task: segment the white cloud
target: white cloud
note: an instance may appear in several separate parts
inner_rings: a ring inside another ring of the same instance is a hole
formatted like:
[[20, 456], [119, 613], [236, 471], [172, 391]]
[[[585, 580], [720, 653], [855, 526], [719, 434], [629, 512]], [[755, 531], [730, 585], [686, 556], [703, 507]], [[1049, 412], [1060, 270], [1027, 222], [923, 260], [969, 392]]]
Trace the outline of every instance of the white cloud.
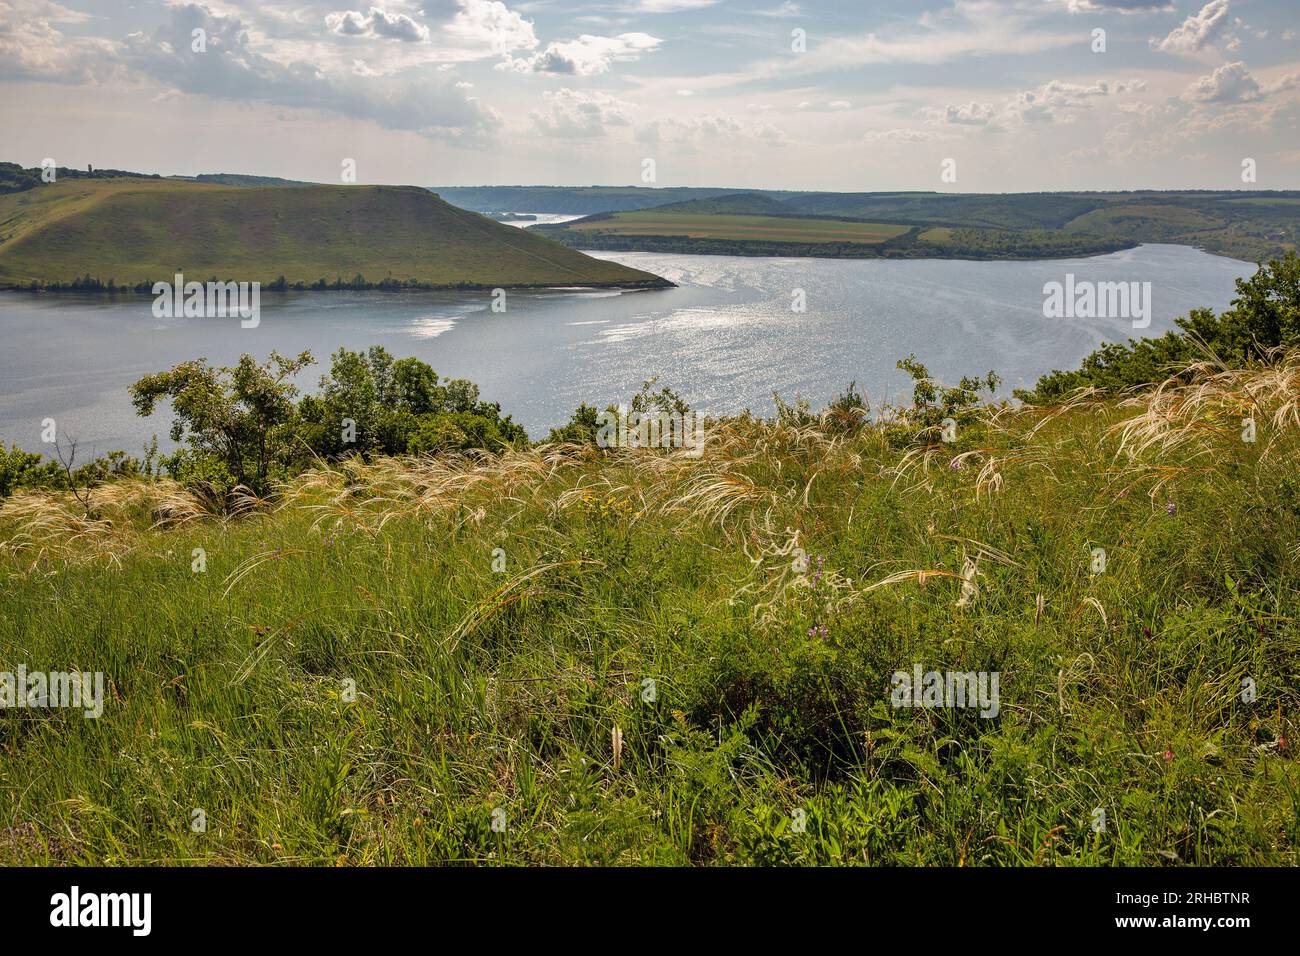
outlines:
[[498, 0], [458, 0], [460, 9], [444, 30], [449, 36], [461, 42], [486, 49], [495, 54], [508, 54], [516, 50], [533, 49], [540, 43], [535, 34], [532, 21], [527, 20]]
[[615, 61], [635, 61], [643, 54], [653, 52], [662, 41], [658, 38], [645, 33], [635, 32], [608, 37], [585, 34], [572, 41], [553, 42], [542, 51], [529, 57], [516, 58], [508, 57], [498, 68], [528, 73], [547, 73], [582, 76], [591, 76], [607, 72]]
[[344, 11], [327, 14], [324, 21], [332, 32], [341, 36], [381, 37], [410, 42], [423, 42], [429, 39], [429, 29], [403, 14], [391, 14], [378, 7], [371, 7], [366, 15], [356, 11]]
[[703, 147], [719, 149], [718, 140], [734, 146], [745, 142], [772, 147], [785, 145], [789, 141], [784, 131], [767, 122], [748, 124], [724, 112], [714, 112], [686, 118], [672, 117], [658, 119], [638, 127], [636, 138], [640, 143], [653, 145], [666, 144], [692, 151]]
[[994, 108], [989, 104], [971, 102], [964, 105], [949, 105], [942, 112], [943, 122], [960, 125], [986, 125], [993, 120]]
[[719, 0], [634, 0], [625, 7], [628, 12], [641, 13], [669, 13], [700, 9], [715, 5]]
[[803, 11], [800, 4], [787, 0], [775, 7], [764, 9], [756, 9], [749, 12], [755, 15], [776, 18], [783, 18], [794, 17], [803, 15]]
[[86, 83], [103, 77], [112, 71], [111, 58], [115, 44], [104, 39], [66, 34], [51, 24], [80, 24], [90, 19], [88, 15], [47, 0], [0, 0], [0, 79], [33, 79], [53, 82]]
[[531, 111], [529, 115], [537, 131], [549, 136], [577, 137], [581, 138], [602, 136], [608, 127], [630, 125], [630, 118], [635, 109], [631, 105], [608, 94], [596, 91], [576, 91], [566, 87], [556, 91], [546, 91], [543, 95], [546, 109]]
[[1168, 0], [1068, 0], [1067, 9], [1071, 13], [1117, 12], [1123, 14], [1140, 14], [1175, 10], [1174, 4]]
[[1241, 102], [1257, 99], [1262, 95], [1260, 85], [1249, 72], [1245, 64], [1240, 61], [1235, 61], [1219, 67], [1211, 74], [1201, 77], [1189, 86], [1183, 98], [1191, 101], [1203, 103], [1218, 103]]
[[891, 128], [893, 129], [874, 130], [868, 131], [863, 138], [869, 142], [898, 143], [912, 143], [931, 142], [942, 138], [940, 134], [932, 130], [927, 130], [907, 128]]
[[1229, 0], [1211, 0], [1197, 14], [1187, 17], [1184, 22], [1173, 30], [1162, 40], [1150, 39], [1151, 46], [1165, 53], [1192, 53], [1200, 51], [1215, 40], [1226, 26]]
[[[183, 93], [327, 112], [371, 121], [387, 129], [413, 131], [432, 138], [468, 141], [491, 134], [501, 123], [495, 113], [453, 86], [445, 74], [410, 74], [375, 76], [371, 68], [352, 59], [332, 70], [308, 60], [277, 61], [263, 54], [254, 44], [247, 24], [237, 16], [221, 16], [201, 5], [192, 3], [170, 7], [169, 20], [151, 34], [140, 32], [129, 35], [118, 48], [117, 61], [122, 66]], [[207, 34], [207, 52], [196, 53], [191, 50], [192, 30], [202, 28]]]

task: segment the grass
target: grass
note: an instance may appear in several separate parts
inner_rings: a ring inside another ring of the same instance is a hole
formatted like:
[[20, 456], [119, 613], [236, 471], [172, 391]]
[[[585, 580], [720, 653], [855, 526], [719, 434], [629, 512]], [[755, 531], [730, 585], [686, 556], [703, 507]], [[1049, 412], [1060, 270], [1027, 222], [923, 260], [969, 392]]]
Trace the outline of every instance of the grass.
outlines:
[[617, 213], [597, 221], [568, 224], [568, 228], [626, 235], [664, 235], [708, 239], [819, 243], [853, 243], [876, 244], [907, 232], [910, 227], [885, 223], [857, 222], [764, 215], [661, 212], [651, 210]]
[[[704, 455], [560, 445], [484, 457], [351, 462], [311, 471], [236, 517], [212, 518], [202, 501], [164, 480], [98, 487], [88, 515], [69, 499], [25, 492], [0, 504], [0, 668], [104, 671], [108, 689], [103, 717], [39, 710], [0, 711], [0, 863], [596, 864], [1295, 865], [1300, 862], [1300, 770], [1293, 755], [1300, 682], [1300, 480], [1300, 355], [1250, 373], [1203, 368], [1192, 383], [1107, 402], [1082, 394], [1056, 409], [987, 409], [950, 443], [898, 445], [898, 429], [834, 416], [712, 422]], [[913, 667], [999, 672], [1001, 713], [890, 707], [890, 674]], [[1254, 416], [1258, 440], [1242, 441], [1240, 420]]]
[[270, 283], [283, 276], [291, 283], [363, 276], [372, 283], [388, 278], [434, 286], [475, 285], [479, 286], [663, 284], [650, 274], [591, 257], [548, 240], [449, 205], [430, 192], [412, 186], [289, 186], [241, 187], [170, 180], [129, 179], [67, 180], [0, 197], [0, 285], [25, 285], [32, 280], [64, 284], [86, 274], [123, 285], [170, 279], [179, 271], [192, 280], [212, 277]]

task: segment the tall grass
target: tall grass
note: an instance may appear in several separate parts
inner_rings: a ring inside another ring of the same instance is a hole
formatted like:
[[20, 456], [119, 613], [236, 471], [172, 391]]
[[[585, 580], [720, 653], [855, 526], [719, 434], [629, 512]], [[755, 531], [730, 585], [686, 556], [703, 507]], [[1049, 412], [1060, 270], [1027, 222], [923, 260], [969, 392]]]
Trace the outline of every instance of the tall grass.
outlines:
[[[36, 708], [0, 711], [0, 861], [8, 863], [613, 864], [1298, 864], [1300, 788], [1292, 726], [1300, 693], [1300, 473], [1300, 356], [1282, 354], [1260, 371], [1200, 368], [1187, 380], [1110, 402], [1083, 394], [1057, 409], [991, 409], [953, 443], [896, 448], [891, 427], [730, 419], [711, 428], [703, 455], [562, 445], [492, 456], [350, 462], [311, 471], [232, 518], [168, 482], [123, 482], [97, 488], [90, 515], [75, 500], [24, 493], [0, 505], [0, 669], [104, 671], [108, 690], [103, 717]], [[923, 667], [1000, 673], [1001, 713], [890, 707], [890, 676]], [[1093, 573], [1093, 548], [1106, 549], [1106, 571]], [[1245, 417], [1256, 421], [1256, 442], [1241, 439]]]

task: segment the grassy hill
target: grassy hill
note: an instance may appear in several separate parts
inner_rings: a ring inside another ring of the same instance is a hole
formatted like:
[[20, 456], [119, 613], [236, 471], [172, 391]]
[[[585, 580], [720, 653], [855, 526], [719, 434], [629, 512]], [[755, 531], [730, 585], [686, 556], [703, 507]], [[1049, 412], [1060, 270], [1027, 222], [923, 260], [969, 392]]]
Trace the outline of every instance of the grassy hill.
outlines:
[[654, 207], [654, 213], [665, 213], [701, 215], [799, 216], [798, 212], [783, 202], [759, 193], [739, 193], [707, 198], [693, 199]]
[[0, 196], [0, 285], [65, 284], [87, 275], [124, 286], [170, 278], [179, 271], [194, 279], [216, 278], [271, 283], [283, 276], [288, 284], [364, 280], [374, 284], [385, 280], [424, 287], [584, 285], [666, 285], [650, 274], [591, 258], [537, 235], [500, 224], [448, 204], [423, 188], [392, 186], [284, 186], [250, 187], [155, 179], [117, 178], [64, 180]]
[[[350, 461], [308, 470], [252, 519], [209, 516], [205, 500], [166, 480], [105, 484], [92, 493], [93, 516], [68, 496], [24, 491], [0, 503], [1, 645], [8, 668], [103, 670], [107, 697], [96, 721], [65, 710], [0, 712], [0, 864], [484, 864], [1297, 865], [1300, 861], [1300, 765], [1295, 758], [1300, 689], [1300, 489], [1298, 485], [1300, 356], [1261, 369], [1201, 373], [1133, 398], [981, 412], [945, 443], [862, 422], [848, 405], [821, 417], [788, 407], [778, 419], [712, 421], [703, 455], [556, 445], [489, 456]], [[1000, 674], [1000, 711], [894, 706], [891, 676], [917, 667]], [[1256, 442], [1242, 442], [1239, 421], [1248, 408], [1260, 426]], [[191, 831], [194, 809], [205, 811], [206, 832]]]

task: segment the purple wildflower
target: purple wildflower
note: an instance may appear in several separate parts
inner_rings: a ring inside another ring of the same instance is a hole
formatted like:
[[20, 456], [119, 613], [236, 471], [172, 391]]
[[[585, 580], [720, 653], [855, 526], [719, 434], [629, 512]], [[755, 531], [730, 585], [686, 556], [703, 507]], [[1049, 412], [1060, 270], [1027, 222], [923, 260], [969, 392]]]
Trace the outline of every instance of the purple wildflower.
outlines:
[[1176, 504], [1171, 501], [1166, 504], [1165, 509], [1169, 515], [1174, 515], [1177, 509]]

